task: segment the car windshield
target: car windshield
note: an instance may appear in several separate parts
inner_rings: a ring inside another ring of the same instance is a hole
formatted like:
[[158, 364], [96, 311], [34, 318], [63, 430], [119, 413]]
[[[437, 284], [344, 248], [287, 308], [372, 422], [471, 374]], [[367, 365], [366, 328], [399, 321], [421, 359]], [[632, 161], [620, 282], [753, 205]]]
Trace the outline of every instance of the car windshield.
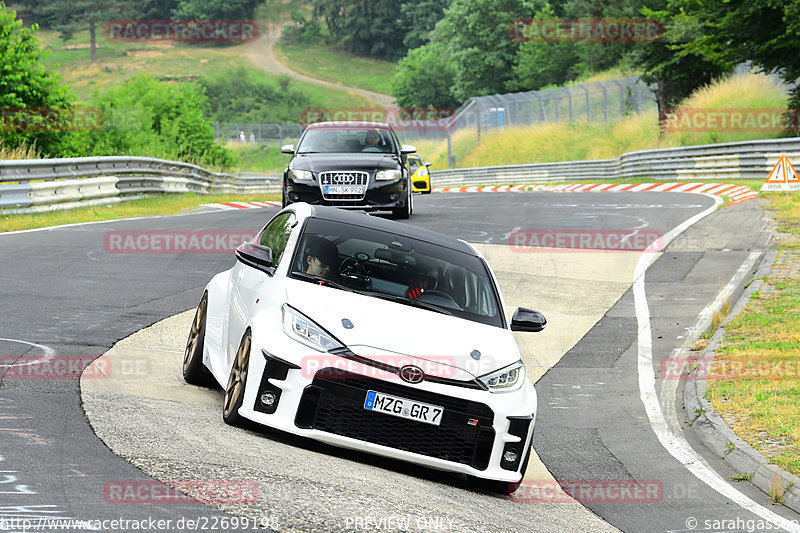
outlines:
[[390, 131], [384, 128], [367, 127], [359, 128], [325, 128], [309, 129], [300, 141], [299, 153], [348, 153], [371, 152], [396, 153], [396, 147]]
[[497, 291], [484, 262], [477, 256], [418, 240], [370, 228], [312, 218], [307, 223], [292, 263], [292, 277], [306, 281], [324, 284], [326, 279], [333, 288], [342, 288], [370, 296], [499, 327], [506, 327], [499, 303]]

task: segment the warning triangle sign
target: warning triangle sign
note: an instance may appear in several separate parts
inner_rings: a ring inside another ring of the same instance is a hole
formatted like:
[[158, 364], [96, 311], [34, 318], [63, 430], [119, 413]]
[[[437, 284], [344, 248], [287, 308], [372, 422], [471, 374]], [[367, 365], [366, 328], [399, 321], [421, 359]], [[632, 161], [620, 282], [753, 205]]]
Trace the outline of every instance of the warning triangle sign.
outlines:
[[761, 189], [761, 191], [779, 191], [800, 190], [800, 178], [786, 155], [781, 155], [777, 163], [770, 173], [767, 179]]

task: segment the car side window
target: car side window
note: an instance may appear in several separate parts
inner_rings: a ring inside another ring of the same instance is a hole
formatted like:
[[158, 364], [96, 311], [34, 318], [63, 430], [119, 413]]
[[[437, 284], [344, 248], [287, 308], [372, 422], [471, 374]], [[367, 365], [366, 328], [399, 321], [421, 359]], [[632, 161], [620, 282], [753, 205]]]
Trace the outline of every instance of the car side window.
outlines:
[[269, 247], [272, 251], [272, 267], [277, 266], [285, 250], [291, 232], [296, 220], [294, 213], [285, 213], [273, 219], [268, 225], [267, 225], [259, 236], [258, 240], [259, 244]]

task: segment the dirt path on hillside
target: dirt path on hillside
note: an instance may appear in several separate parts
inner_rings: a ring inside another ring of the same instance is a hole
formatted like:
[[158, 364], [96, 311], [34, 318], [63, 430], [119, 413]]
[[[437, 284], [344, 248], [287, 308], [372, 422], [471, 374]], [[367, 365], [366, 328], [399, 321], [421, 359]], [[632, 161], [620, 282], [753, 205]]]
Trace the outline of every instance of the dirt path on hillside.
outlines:
[[278, 61], [272, 49], [274, 44], [279, 40], [283, 26], [290, 22], [262, 28], [258, 39], [242, 45], [243, 52], [248, 56], [255, 65], [266, 71], [278, 74], [285, 74], [297, 80], [316, 84], [354, 93], [365, 98], [380, 107], [384, 108], [394, 106], [394, 97], [384, 94], [357, 88], [344, 86], [340, 84], [318, 79], [292, 70], [282, 63]]

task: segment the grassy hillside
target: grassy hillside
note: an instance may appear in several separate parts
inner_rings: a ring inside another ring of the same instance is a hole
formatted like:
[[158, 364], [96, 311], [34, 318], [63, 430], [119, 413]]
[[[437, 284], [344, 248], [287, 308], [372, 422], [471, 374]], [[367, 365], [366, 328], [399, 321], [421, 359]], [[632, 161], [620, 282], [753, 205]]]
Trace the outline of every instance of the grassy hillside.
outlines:
[[396, 63], [365, 57], [356, 56], [333, 46], [290, 44], [278, 43], [273, 49], [278, 59], [296, 71], [318, 79], [385, 94], [391, 94], [391, 80], [397, 68]]
[[[97, 64], [91, 66], [88, 42], [88, 33], [82, 32], [64, 44], [56, 32], [40, 31], [39, 36], [43, 48], [51, 51], [45, 61], [46, 66], [55, 69], [82, 102], [91, 102], [94, 92], [120, 84], [138, 72], [148, 72], [163, 80], [188, 81], [238, 67], [246, 68], [276, 85], [280, 76], [257, 69], [244, 54], [241, 45], [204, 46], [168, 43], [123, 43], [107, 41], [102, 35], [98, 36]], [[352, 92], [291, 80], [292, 85], [307, 94], [312, 106], [358, 107], [368, 105], [368, 101]]]

